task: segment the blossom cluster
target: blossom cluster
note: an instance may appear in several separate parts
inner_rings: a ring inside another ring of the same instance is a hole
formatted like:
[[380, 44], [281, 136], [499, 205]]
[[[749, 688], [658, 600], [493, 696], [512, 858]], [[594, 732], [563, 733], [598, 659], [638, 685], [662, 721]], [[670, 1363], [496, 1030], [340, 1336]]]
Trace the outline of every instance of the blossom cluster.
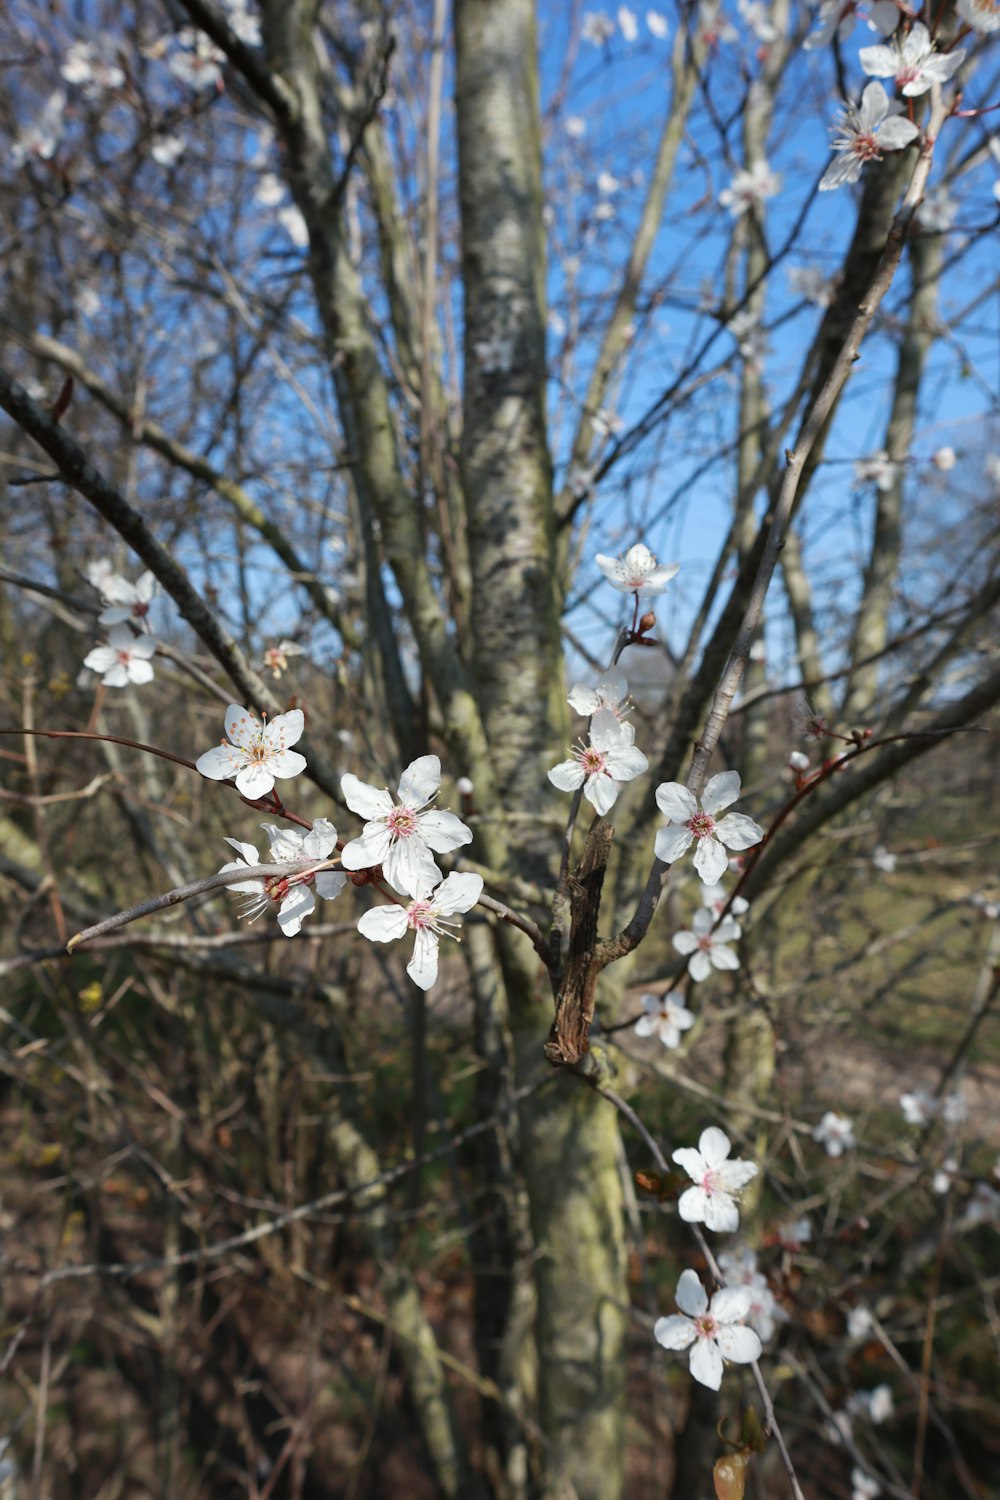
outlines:
[[149, 630], [148, 612], [157, 591], [155, 578], [147, 570], [133, 583], [113, 571], [110, 561], [102, 560], [88, 567], [85, 577], [100, 594], [104, 607], [98, 617], [100, 623], [108, 628], [107, 641], [91, 650], [84, 660], [84, 667], [100, 674], [103, 685], [114, 687], [148, 684], [154, 677], [152, 662], [158, 643]]
[[[675, 1298], [681, 1313], [657, 1319], [653, 1335], [663, 1347], [674, 1352], [689, 1349], [689, 1370], [696, 1380], [714, 1390], [720, 1389], [725, 1361], [748, 1364], [760, 1358], [763, 1337], [773, 1334], [776, 1304], [765, 1279], [747, 1259], [752, 1253], [719, 1257], [725, 1283], [710, 1299], [694, 1270], [682, 1271]], [[731, 1232], [739, 1228], [738, 1195], [759, 1171], [755, 1163], [729, 1159], [731, 1144], [723, 1130], [713, 1126], [702, 1131], [697, 1148], [677, 1148], [672, 1158], [694, 1182], [678, 1199], [678, 1214], [687, 1223], [702, 1223], [713, 1232]], [[760, 1332], [746, 1325], [747, 1318], [760, 1322]]]

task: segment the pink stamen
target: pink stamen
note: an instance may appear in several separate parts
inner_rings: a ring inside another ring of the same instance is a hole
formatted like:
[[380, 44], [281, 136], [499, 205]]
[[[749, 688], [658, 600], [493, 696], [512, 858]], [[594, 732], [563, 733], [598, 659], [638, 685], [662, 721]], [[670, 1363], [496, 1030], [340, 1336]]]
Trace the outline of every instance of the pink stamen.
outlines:
[[406, 806], [401, 806], [392, 810], [386, 819], [386, 825], [391, 834], [398, 838], [408, 838], [417, 832], [417, 820], [416, 815], [412, 809]]
[[695, 839], [703, 839], [714, 834], [716, 825], [713, 818], [705, 812], [698, 812], [687, 822], [686, 826]]

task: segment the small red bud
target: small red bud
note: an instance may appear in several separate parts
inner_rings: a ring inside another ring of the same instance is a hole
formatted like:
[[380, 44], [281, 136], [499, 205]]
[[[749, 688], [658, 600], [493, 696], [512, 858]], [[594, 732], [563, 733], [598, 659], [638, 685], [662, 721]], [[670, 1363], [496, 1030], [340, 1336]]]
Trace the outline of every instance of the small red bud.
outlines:
[[641, 616], [639, 621], [638, 630], [640, 635], [645, 634], [654, 628], [656, 621], [655, 613], [652, 611], [648, 611]]

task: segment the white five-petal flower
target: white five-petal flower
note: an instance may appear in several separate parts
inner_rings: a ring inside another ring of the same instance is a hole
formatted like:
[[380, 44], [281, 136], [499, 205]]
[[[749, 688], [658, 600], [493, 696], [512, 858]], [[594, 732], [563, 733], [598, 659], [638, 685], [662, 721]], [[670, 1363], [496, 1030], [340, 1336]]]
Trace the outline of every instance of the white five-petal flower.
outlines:
[[758, 1173], [756, 1163], [740, 1160], [728, 1160], [731, 1144], [724, 1131], [712, 1125], [701, 1133], [698, 1148], [677, 1148], [671, 1157], [692, 1179], [695, 1185], [685, 1190], [678, 1202], [678, 1211], [684, 1222], [705, 1224], [707, 1228], [717, 1232], [734, 1232], [739, 1226], [739, 1213], [735, 1197]]
[[935, 84], [950, 80], [967, 54], [963, 48], [946, 54], [937, 53], [928, 28], [918, 20], [902, 39], [896, 34], [888, 44], [861, 48], [859, 58], [862, 69], [867, 75], [879, 78], [892, 78], [905, 97], [916, 97], [925, 93]]
[[884, 151], [902, 149], [911, 143], [919, 133], [917, 125], [902, 117], [902, 105], [896, 100], [890, 101], [882, 84], [872, 81], [863, 91], [860, 107], [849, 104], [841, 107], [839, 120], [832, 129], [833, 145], [836, 155], [820, 180], [819, 189], [825, 191], [859, 180], [863, 165], [872, 160], [880, 160]]
[[818, 1143], [823, 1144], [829, 1156], [833, 1158], [839, 1158], [844, 1152], [857, 1144], [853, 1131], [853, 1123], [849, 1118], [841, 1116], [832, 1111], [827, 1111], [812, 1132], [813, 1139]]
[[572, 758], [552, 767], [547, 774], [551, 783], [562, 791], [574, 791], [582, 786], [583, 794], [599, 814], [606, 814], [616, 801], [621, 785], [648, 770], [648, 759], [632, 744], [633, 726], [620, 723], [614, 713], [607, 709], [600, 709], [592, 718], [588, 745], [582, 745], [572, 751]]
[[227, 709], [225, 720], [226, 739], [199, 757], [195, 768], [208, 779], [225, 780], [235, 776], [237, 791], [251, 800], [260, 799], [272, 790], [276, 779], [291, 778], [305, 770], [307, 762], [301, 754], [288, 748], [299, 740], [304, 730], [304, 716], [301, 710], [292, 710], [262, 724], [247, 708], [232, 703]]
[[648, 993], [641, 996], [641, 1003], [645, 1013], [636, 1021], [635, 1034], [641, 1037], [656, 1036], [663, 1046], [674, 1049], [680, 1045], [682, 1032], [694, 1025], [695, 1017], [673, 993], [658, 995]]
[[[337, 830], [329, 820], [317, 819], [308, 833], [292, 828], [282, 828], [266, 823], [261, 825], [268, 837], [272, 864], [288, 863], [291, 867], [287, 876], [255, 877], [227, 886], [227, 890], [252, 897], [240, 914], [252, 921], [272, 904], [278, 906], [277, 921], [285, 936], [292, 937], [299, 933], [303, 919], [315, 910], [313, 891], [325, 900], [332, 900], [342, 891], [347, 878], [341, 871], [317, 870], [309, 866], [325, 862], [336, 848]], [[241, 858], [222, 867], [219, 873], [252, 868], [259, 864], [259, 853], [253, 845], [227, 837], [226, 842], [236, 849]]]
[[348, 843], [342, 851], [342, 865], [349, 871], [382, 866], [387, 880], [399, 891], [414, 897], [419, 889], [435, 885], [443, 878], [431, 852], [446, 853], [471, 842], [474, 833], [452, 813], [427, 807], [441, 787], [441, 765], [437, 755], [426, 755], [412, 762], [403, 773], [398, 784], [398, 805], [385, 788], [379, 789], [349, 773], [340, 778], [344, 798], [351, 810], [367, 820], [361, 836]]
[[752, 208], [760, 208], [766, 199], [780, 192], [781, 180], [780, 174], [775, 173], [764, 159], [758, 159], [751, 168], [738, 170], [734, 175], [730, 184], [719, 193], [718, 201], [721, 206], [727, 207], [732, 217], [736, 219]]
[[726, 1287], [715, 1293], [710, 1302], [696, 1272], [687, 1268], [679, 1279], [676, 1296], [677, 1305], [686, 1316], [675, 1315], [659, 1319], [654, 1326], [654, 1338], [668, 1350], [691, 1349], [689, 1364], [692, 1377], [715, 1391], [720, 1389], [725, 1359], [737, 1363], [751, 1363], [760, 1357], [762, 1346], [757, 1333], [741, 1324], [749, 1314], [752, 1298], [747, 1287]]
[[575, 684], [569, 693], [567, 701], [580, 716], [591, 717], [603, 709], [612, 713], [626, 732], [632, 731], [632, 727], [627, 721], [626, 716], [631, 706], [628, 696], [628, 683], [624, 673], [618, 665], [611, 665], [592, 687], [585, 684]]
[[418, 883], [416, 893], [408, 904], [377, 906], [364, 913], [358, 923], [358, 931], [372, 941], [385, 943], [402, 938], [409, 928], [415, 932], [414, 950], [406, 971], [419, 987], [427, 991], [437, 978], [439, 938], [444, 935], [455, 936], [448, 929], [460, 925], [452, 920], [455, 914], [467, 912], [476, 904], [483, 890], [483, 878], [474, 873], [454, 872], [433, 889], [433, 882]]
[[748, 816], [732, 813], [717, 821], [716, 814], [736, 801], [740, 794], [740, 778], [738, 772], [730, 771], [712, 776], [702, 793], [700, 810], [694, 795], [679, 782], [663, 783], [656, 789], [656, 804], [669, 822], [656, 835], [654, 848], [656, 857], [666, 864], [673, 864], [695, 843], [694, 867], [704, 883], [715, 885], [729, 867], [726, 849], [744, 850], [760, 842], [764, 836], [764, 830]]
[[600, 554], [596, 555], [595, 560], [608, 582], [622, 592], [633, 592], [639, 595], [653, 595], [663, 591], [679, 570], [679, 564], [659, 565], [655, 556], [644, 544], [638, 543], [627, 550], [623, 557], [615, 558]]
[[99, 616], [100, 623], [107, 625], [116, 625], [131, 621], [140, 628], [146, 628], [146, 620], [151, 602], [157, 591], [157, 581], [149, 570], [143, 572], [134, 584], [121, 576], [95, 565], [88, 574], [91, 582], [98, 589], [106, 606]]
[[701, 981], [708, 977], [713, 968], [720, 970], [737, 970], [740, 966], [738, 954], [728, 945], [741, 937], [741, 926], [729, 915], [716, 925], [716, 919], [709, 907], [701, 907], [693, 916], [691, 929], [683, 929], [674, 934], [672, 941], [676, 951], [689, 958], [688, 971], [693, 981]]
[[991, 33], [1000, 29], [1000, 0], [957, 0], [956, 10], [960, 18], [975, 30], [982, 33]]
[[103, 674], [102, 683], [107, 686], [123, 687], [131, 683], [141, 685], [149, 682], [155, 677], [151, 661], [157, 647], [156, 639], [148, 634], [136, 637], [126, 624], [112, 626], [108, 634], [107, 643], [92, 650], [84, 660], [84, 667]]

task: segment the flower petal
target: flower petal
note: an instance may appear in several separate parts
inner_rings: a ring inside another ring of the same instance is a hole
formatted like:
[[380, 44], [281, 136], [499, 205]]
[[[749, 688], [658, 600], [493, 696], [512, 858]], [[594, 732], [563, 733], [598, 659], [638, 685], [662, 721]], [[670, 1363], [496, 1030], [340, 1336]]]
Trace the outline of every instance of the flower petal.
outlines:
[[473, 832], [457, 816], [450, 812], [441, 810], [432, 810], [420, 814], [418, 821], [419, 835], [431, 849], [437, 852], [448, 852], [460, 846], [472, 842]]
[[362, 781], [350, 772], [341, 776], [341, 788], [345, 801], [351, 810], [368, 821], [384, 818], [393, 810], [393, 801], [387, 789], [380, 789]]
[[697, 1223], [706, 1222], [713, 1200], [705, 1190], [697, 1185], [684, 1191], [678, 1201], [678, 1213], [682, 1220], [689, 1223]]
[[292, 887], [281, 903], [277, 918], [279, 926], [286, 937], [292, 937], [299, 933], [303, 919], [315, 910], [315, 901], [312, 890], [307, 886], [301, 884]]
[[711, 966], [720, 971], [736, 971], [741, 967], [739, 958], [735, 951], [723, 944], [716, 944], [712, 946], [709, 956]]
[[709, 975], [711, 971], [711, 961], [707, 953], [700, 949], [692, 954], [688, 966], [688, 971], [692, 980], [696, 982], [703, 982]]
[[654, 1337], [664, 1348], [675, 1351], [680, 1351], [690, 1346], [698, 1336], [694, 1323], [689, 1318], [677, 1315], [659, 1318], [654, 1326]]
[[[259, 863], [259, 852], [254, 846], [230, 837], [225, 837], [224, 841], [239, 852], [247, 865], [252, 866]], [[235, 865], [227, 865], [221, 868], [225, 870], [238, 867]]]
[[672, 936], [672, 944], [676, 951], [684, 955], [693, 954], [698, 948], [698, 939], [695, 933], [683, 928]]
[[416, 931], [413, 954], [407, 966], [407, 971], [414, 983], [424, 990], [429, 989], [436, 980], [438, 971], [438, 952], [439, 944], [437, 936], [430, 929], [422, 928]]
[[196, 770], [206, 778], [216, 780], [225, 780], [235, 775], [245, 763], [245, 758], [229, 745], [225, 744], [212, 748], [201, 755], [196, 762]]
[[286, 749], [297, 742], [304, 732], [305, 722], [303, 711], [298, 708], [279, 715], [265, 725], [263, 736], [265, 742], [273, 754]]
[[479, 874], [463, 872], [452, 872], [442, 883], [433, 895], [433, 907], [436, 912], [446, 915], [468, 911], [475, 905], [482, 893], [484, 884], [483, 878]]
[[306, 768], [307, 762], [304, 756], [293, 750], [282, 750], [274, 753], [269, 756], [267, 763], [268, 768], [274, 778], [286, 779], [301, 774]]
[[402, 774], [398, 787], [399, 802], [412, 808], [420, 808], [426, 805], [440, 788], [441, 780], [441, 764], [438, 755], [426, 755], [413, 761]]
[[723, 1371], [723, 1360], [716, 1343], [708, 1339], [699, 1339], [691, 1351], [689, 1359], [689, 1366], [692, 1376], [700, 1383], [714, 1390], [720, 1390]]
[[734, 770], [714, 775], [705, 786], [701, 799], [703, 810], [712, 815], [730, 805], [739, 798], [741, 785], [740, 774]]
[[672, 1154], [672, 1160], [680, 1166], [694, 1182], [700, 1182], [709, 1169], [705, 1160], [696, 1148], [677, 1148]]
[[388, 829], [383, 823], [375, 821], [367, 823], [361, 835], [344, 846], [341, 855], [341, 864], [344, 869], [350, 871], [371, 868], [384, 863], [391, 847], [392, 839]]
[[877, 141], [879, 146], [885, 149], [900, 149], [910, 144], [919, 135], [919, 129], [914, 123], [904, 118], [889, 118], [882, 125], [877, 134]]
[[732, 1287], [724, 1287], [715, 1293], [711, 1301], [711, 1311], [714, 1318], [722, 1324], [732, 1324], [739, 1323], [749, 1315], [753, 1301], [751, 1289], [747, 1286], [741, 1285]]
[[358, 931], [369, 940], [386, 943], [403, 937], [407, 929], [408, 921], [408, 911], [406, 907], [395, 904], [373, 907], [361, 915], [357, 925]]
[[236, 787], [241, 794], [251, 800], [256, 800], [268, 794], [274, 787], [274, 777], [266, 766], [258, 763], [243, 766], [236, 776]]
[[694, 839], [687, 827], [670, 824], [658, 830], [654, 842], [654, 851], [656, 858], [666, 864], [671, 864], [681, 857], [689, 848]]
[[725, 1358], [735, 1363], [750, 1363], [758, 1359], [763, 1351], [760, 1338], [752, 1329], [739, 1325], [719, 1327], [716, 1337], [719, 1350]]
[[717, 883], [728, 867], [728, 858], [722, 845], [715, 837], [707, 837], [698, 841], [693, 863], [696, 870], [703, 881], [707, 884]]
[[415, 898], [427, 887], [437, 885], [442, 879], [442, 874], [423, 840], [415, 836], [395, 841], [382, 862], [385, 875], [394, 888]]
[[663, 815], [675, 823], [685, 823], [698, 812], [697, 801], [691, 792], [679, 782], [662, 783], [657, 787], [655, 795], [656, 804]]
[[715, 835], [726, 846], [733, 849], [745, 849], [758, 843], [764, 838], [764, 830], [752, 819], [742, 814], [734, 813], [728, 815], [716, 824]]
[[255, 744], [262, 732], [262, 725], [249, 710], [237, 704], [231, 704], [227, 707], [224, 723], [226, 734], [232, 743], [244, 749], [248, 749]]
[[559, 789], [568, 792], [574, 791], [582, 785], [585, 778], [582, 768], [575, 760], [569, 759], [549, 769], [547, 775], [550, 782]]
[[323, 900], [333, 900], [339, 895], [347, 881], [347, 877], [341, 871], [325, 871], [317, 874], [315, 878], [315, 891]]
[[739, 1228], [739, 1212], [735, 1201], [725, 1192], [715, 1192], [708, 1196], [703, 1217], [703, 1221], [708, 1229], [717, 1233], [733, 1233]]
[[703, 1130], [699, 1139], [699, 1151], [710, 1169], [716, 1167], [728, 1158], [731, 1150], [731, 1140], [721, 1128], [714, 1126], [710, 1126]]
[[708, 1309], [708, 1298], [704, 1288], [696, 1272], [691, 1269], [685, 1269], [679, 1279], [675, 1299], [682, 1312], [694, 1317], [702, 1315]]
[[587, 777], [583, 791], [584, 795], [599, 814], [604, 815], [611, 809], [618, 797], [619, 789], [617, 784], [607, 772], [602, 771]]

